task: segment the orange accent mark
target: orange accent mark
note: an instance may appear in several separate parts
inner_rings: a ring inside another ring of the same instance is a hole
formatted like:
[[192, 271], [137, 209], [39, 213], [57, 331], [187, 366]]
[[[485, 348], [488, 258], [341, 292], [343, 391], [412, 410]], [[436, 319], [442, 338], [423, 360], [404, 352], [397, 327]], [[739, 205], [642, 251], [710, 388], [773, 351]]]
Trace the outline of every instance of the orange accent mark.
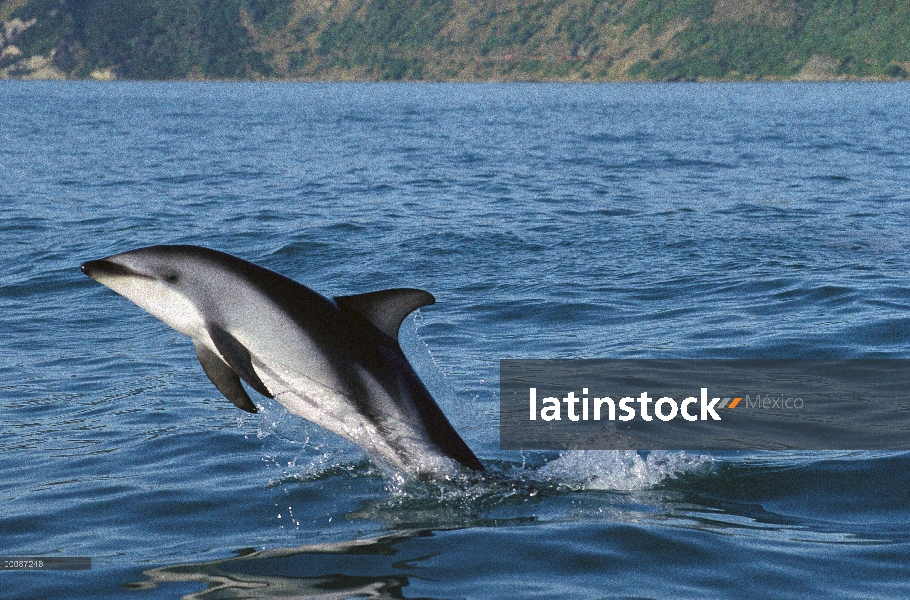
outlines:
[[730, 409], [734, 409], [737, 405], [742, 399], [741, 397], [737, 397], [732, 401], [728, 407]]

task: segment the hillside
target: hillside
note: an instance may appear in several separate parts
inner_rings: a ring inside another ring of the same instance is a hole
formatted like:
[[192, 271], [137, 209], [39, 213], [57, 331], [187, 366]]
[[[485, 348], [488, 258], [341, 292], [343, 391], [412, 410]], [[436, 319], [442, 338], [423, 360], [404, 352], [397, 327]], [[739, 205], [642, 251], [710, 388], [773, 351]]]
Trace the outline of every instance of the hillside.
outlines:
[[906, 79], [910, 70], [910, 2], [899, 0], [410, 0], [0, 0], [0, 78], [419, 80], [725, 80], [788, 79]]

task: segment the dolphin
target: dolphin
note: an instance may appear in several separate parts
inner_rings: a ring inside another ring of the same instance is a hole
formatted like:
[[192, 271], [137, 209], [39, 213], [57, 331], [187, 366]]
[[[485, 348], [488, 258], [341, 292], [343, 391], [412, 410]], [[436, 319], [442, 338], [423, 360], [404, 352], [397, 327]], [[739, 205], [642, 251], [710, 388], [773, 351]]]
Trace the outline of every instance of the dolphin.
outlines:
[[457, 471], [458, 465], [479, 471], [485, 469], [447, 419], [402, 352], [397, 336], [401, 323], [412, 311], [435, 302], [431, 293], [413, 288], [390, 289], [330, 299], [284, 276], [234, 256], [208, 248], [185, 245], [159, 245], [137, 249], [84, 263], [83, 273], [138, 305], [177, 331], [190, 337], [205, 374], [227, 399], [246, 412], [258, 411], [240, 381], [266, 397], [277, 399], [288, 410], [361, 446], [373, 459], [419, 477], [442, 477]]

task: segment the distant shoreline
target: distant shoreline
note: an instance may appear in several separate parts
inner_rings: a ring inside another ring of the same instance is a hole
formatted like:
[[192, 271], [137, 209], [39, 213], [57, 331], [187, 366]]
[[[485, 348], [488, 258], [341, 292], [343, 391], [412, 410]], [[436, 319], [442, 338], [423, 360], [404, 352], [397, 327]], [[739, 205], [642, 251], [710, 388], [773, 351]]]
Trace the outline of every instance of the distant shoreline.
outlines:
[[570, 84], [589, 85], [612, 84], [649, 85], [680, 84], [826, 84], [847, 83], [866, 83], [899, 84], [909, 82], [910, 78], [856, 78], [842, 77], [826, 79], [770, 79], [716, 79], [670, 80], [612, 79], [593, 80], [559, 79], [493, 79], [479, 80], [456, 79], [446, 80], [424, 79], [403, 79], [397, 80], [375, 79], [283, 78], [242, 79], [238, 78], [195, 78], [141, 79], [50, 77], [0, 77], [0, 82], [42, 82], [79, 83], [247, 83], [258, 84], [281, 83], [332, 84], [469, 84]]
[[60, 2], [55, 0], [8, 0], [0, 5], [0, 79], [308, 81], [544, 82], [745, 81], [910, 81], [910, 14], [901, 3], [872, 0], [814, 0], [802, 3], [791, 0], [557, 0], [532, 4], [513, 0], [366, 0], [317, 3], [306, 0], [141, 0]]

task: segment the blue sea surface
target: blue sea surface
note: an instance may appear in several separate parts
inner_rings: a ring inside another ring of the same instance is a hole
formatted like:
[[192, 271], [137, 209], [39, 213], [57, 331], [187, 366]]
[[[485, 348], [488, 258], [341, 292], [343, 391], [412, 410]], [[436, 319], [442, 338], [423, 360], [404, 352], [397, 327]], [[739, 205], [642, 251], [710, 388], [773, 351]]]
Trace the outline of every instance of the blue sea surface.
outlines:
[[[520, 452], [499, 450], [499, 359], [511, 358], [910, 358], [910, 86], [903, 84], [673, 84], [661, 85], [441, 84], [47, 83], [6, 81], [0, 89], [0, 556], [90, 556], [90, 571], [8, 571], [0, 573], [0, 598], [671, 598], [910, 598], [910, 452]], [[189, 340], [79, 272], [81, 262], [160, 242], [214, 247], [278, 271], [330, 297], [403, 286], [427, 289], [438, 299], [403, 325], [402, 346], [453, 424], [486, 465], [491, 475], [439, 482], [408, 481], [378, 469], [355, 445], [287, 413], [280, 404], [253, 394], [262, 412], [245, 414], [224, 399], [203, 374]]]

